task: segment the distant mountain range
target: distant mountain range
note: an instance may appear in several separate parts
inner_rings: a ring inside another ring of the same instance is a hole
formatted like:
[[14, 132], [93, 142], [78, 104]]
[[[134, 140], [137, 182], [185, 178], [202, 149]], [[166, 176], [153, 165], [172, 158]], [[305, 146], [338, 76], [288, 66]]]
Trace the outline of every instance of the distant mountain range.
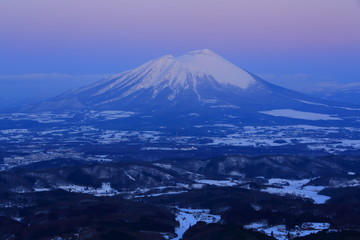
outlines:
[[324, 87], [315, 91], [309, 92], [309, 94], [313, 95], [313, 96], [333, 101], [347, 103], [360, 105], [360, 83], [354, 83], [352, 84], [348, 84], [344, 86], [338, 86], [336, 85], [332, 86]]
[[209, 123], [254, 123], [258, 122], [297, 123], [305, 121], [314, 121], [339, 123], [359, 121], [353, 117], [359, 115], [360, 109], [351, 105], [341, 104], [336, 104], [277, 86], [263, 80], [259, 77], [233, 64], [210, 50], [205, 49], [191, 52], [178, 57], [167, 55], [150, 61], [134, 69], [104, 79], [88, 86], [73, 90], [38, 104], [25, 106], [19, 110], [25, 112], [55, 111], [92, 110], [100, 111], [113, 110], [130, 111], [134, 113], [133, 117], [147, 118], [148, 121], [158, 124], [179, 123], [180, 117], [182, 122], [193, 124], [201, 123], [205, 120]]

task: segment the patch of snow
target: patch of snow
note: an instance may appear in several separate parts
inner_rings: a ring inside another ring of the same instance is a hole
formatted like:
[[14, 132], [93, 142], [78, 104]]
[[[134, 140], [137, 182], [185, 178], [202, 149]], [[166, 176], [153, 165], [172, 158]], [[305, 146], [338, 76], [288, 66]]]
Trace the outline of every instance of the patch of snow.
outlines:
[[337, 180], [330, 180], [329, 186], [333, 188], [339, 188], [352, 187], [356, 187], [360, 186], [360, 179], [352, 179], [350, 180], [345, 181]]
[[232, 108], [234, 109], [241, 108], [235, 105], [213, 105], [215, 106], [211, 106], [211, 108]]
[[282, 195], [283, 196], [288, 194], [297, 196], [305, 198], [309, 198], [313, 200], [315, 204], [324, 204], [328, 199], [329, 201], [330, 197], [323, 195], [319, 195], [318, 192], [319, 192], [325, 188], [324, 186], [315, 186], [307, 185], [310, 181], [310, 179], [297, 180], [293, 180], [273, 178], [268, 180], [270, 185], [272, 185], [275, 187], [269, 187], [265, 189], [262, 189], [262, 191], [274, 194]]
[[197, 184], [198, 183], [204, 184], [217, 186], [222, 187], [229, 187], [239, 185], [245, 182], [237, 180], [216, 180], [204, 179], [202, 180], [196, 180]]
[[24, 218], [18, 217], [12, 217], [13, 220], [20, 222], [22, 222]]
[[360, 111], [360, 109], [359, 108], [355, 108], [343, 107], [335, 107], [338, 108], [352, 111]]
[[330, 228], [330, 224], [328, 223], [306, 222], [301, 225], [302, 226], [297, 226], [293, 229], [287, 230], [285, 225], [268, 226], [267, 222], [265, 221], [261, 221], [263, 222], [257, 222], [249, 224], [244, 226], [245, 229], [249, 229], [264, 233], [269, 236], [273, 236], [275, 238], [279, 240], [288, 240], [288, 236], [292, 237], [291, 238], [307, 236], [308, 235], [317, 233], [324, 230], [329, 230]]
[[216, 127], [227, 128], [238, 128], [238, 127], [232, 124], [215, 124], [212, 126]]
[[319, 103], [307, 101], [296, 99], [294, 100], [296, 100], [303, 103], [313, 105], [324, 106], [329, 107], [329, 105]]
[[31, 132], [27, 129], [7, 129], [5, 130], [0, 130], [0, 133], [3, 134], [26, 134]]
[[297, 119], [310, 120], [316, 121], [317, 120], [342, 120], [341, 118], [335, 117], [328, 114], [322, 114], [318, 113], [306, 112], [289, 109], [274, 109], [276, 110], [260, 111], [260, 113], [278, 117], [284, 117]]
[[91, 112], [87, 115], [91, 118], [103, 119], [108, 120], [112, 120], [124, 118], [128, 118], [134, 115], [135, 113], [136, 112], [122, 111], [117, 111], [113, 110], [111, 111]]
[[152, 151], [156, 150], [165, 151], [193, 151], [198, 149], [195, 147], [180, 148], [164, 147], [144, 147], [142, 148], [141, 149], [141, 150], [146, 151]]
[[330, 107], [342, 109], [346, 110], [355, 111], [360, 111], [360, 109], [358, 108], [343, 107], [339, 106], [332, 106], [325, 104], [318, 103], [314, 102], [307, 101], [296, 99], [297, 101], [302, 102], [308, 104], [321, 106]]
[[214, 99], [202, 99], [201, 101], [204, 103], [208, 103], [213, 104], [218, 102], [218, 100]]
[[166, 195], [172, 195], [184, 193], [189, 192], [187, 191], [172, 191], [168, 192], [157, 193], [151, 194], [147, 194], [134, 196], [133, 198], [139, 198], [152, 197], [156, 197]]
[[254, 210], [259, 211], [263, 208], [261, 206], [256, 204], [252, 204], [251, 206]]
[[75, 185], [59, 186], [59, 188], [70, 192], [84, 193], [89, 194], [96, 196], [113, 196], [119, 194], [119, 192], [111, 187], [110, 183], [102, 183], [102, 187], [97, 189], [90, 187]]
[[174, 167], [168, 164], [156, 163], [152, 164], [155, 166], [157, 166], [165, 169], [169, 169], [168, 170], [173, 168]]
[[181, 184], [179, 183], [175, 186], [165, 186], [149, 188], [138, 188], [132, 191], [123, 191], [118, 193], [121, 194], [125, 195], [125, 197], [129, 199], [136, 198], [151, 197], [155, 197], [165, 195], [179, 194], [187, 192], [191, 188], [190, 186], [186, 184]]
[[68, 119], [72, 118], [75, 116], [72, 114], [66, 113], [60, 114], [56, 114], [49, 112], [42, 112], [38, 113], [18, 113], [6, 114], [0, 115], [0, 119], [7, 119], [15, 121], [28, 120], [35, 121], [39, 123], [55, 123], [64, 122]]
[[34, 188], [34, 191], [37, 192], [45, 192], [50, 191], [53, 189], [47, 188]]
[[221, 217], [218, 215], [214, 215], [210, 214], [210, 210], [204, 209], [190, 209], [178, 208], [177, 210], [177, 214], [176, 219], [179, 223], [179, 228], [178, 226], [175, 230], [176, 235], [177, 233], [177, 237], [176, 237], [171, 240], [178, 240], [182, 239], [183, 234], [192, 226], [194, 226], [197, 222], [202, 221], [208, 223], [216, 223], [220, 221]]

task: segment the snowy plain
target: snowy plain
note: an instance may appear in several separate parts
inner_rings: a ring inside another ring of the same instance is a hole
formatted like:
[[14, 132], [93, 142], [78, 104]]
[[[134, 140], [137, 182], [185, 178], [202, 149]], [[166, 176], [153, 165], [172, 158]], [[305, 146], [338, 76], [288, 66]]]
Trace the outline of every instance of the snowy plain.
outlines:
[[299, 196], [299, 197], [312, 199], [316, 204], [324, 204], [330, 197], [323, 195], [317, 194], [326, 187], [322, 186], [317, 186], [307, 185], [312, 179], [294, 180], [274, 178], [268, 180], [270, 187], [261, 190], [272, 194], [276, 194], [284, 196], [285, 195], [290, 195]]

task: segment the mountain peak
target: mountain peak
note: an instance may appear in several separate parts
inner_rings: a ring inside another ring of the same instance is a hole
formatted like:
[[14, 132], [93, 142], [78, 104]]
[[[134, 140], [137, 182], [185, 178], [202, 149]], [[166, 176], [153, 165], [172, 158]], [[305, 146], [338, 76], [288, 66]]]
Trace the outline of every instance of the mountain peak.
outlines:
[[159, 59], [174, 59], [174, 56], [169, 54], [167, 55], [165, 55], [158, 58]]
[[208, 49], [203, 49], [201, 50], [195, 50], [187, 53], [187, 55], [217, 55], [216, 53]]
[[230, 85], [238, 87], [242, 89], [246, 89], [257, 81], [247, 72], [241, 68], [228, 61], [223, 57], [208, 49], [204, 49], [202, 50], [198, 50], [187, 53], [174, 59], [178, 62], [187, 66], [195, 71], [212, 77], [221, 84]]
[[[149, 124], [171, 124], [178, 121], [185, 125], [194, 120], [193, 124], [213, 123], [219, 124], [223, 119], [225, 124], [234, 123], [239, 124], [256, 122], [260, 123], [267, 122], [271, 124], [277, 121], [283, 125], [290, 119], [295, 119], [294, 123], [299, 124], [303, 121], [339, 121], [344, 116], [344, 122], [348, 111], [357, 111], [357, 109], [348, 107], [332, 107], [331, 103], [323, 102], [308, 96], [285, 89], [269, 83], [233, 64], [214, 52], [205, 49], [193, 51], [177, 57], [166, 55], [148, 62], [136, 68], [102, 80], [88, 86], [65, 93], [55, 98], [37, 105], [28, 107], [24, 111], [49, 111], [68, 109], [80, 109], [117, 110], [133, 112], [138, 112], [140, 117], [134, 119], [140, 127], [146, 129]], [[230, 137], [225, 141], [232, 141]]]
[[233, 64], [214, 52], [208, 49], [204, 49], [202, 50], [196, 50], [177, 57], [170, 55], [166, 55], [148, 62], [135, 69], [131, 70], [132, 75], [142, 76], [142, 80], [138, 79], [140, 84], [132, 85], [134, 89], [139, 90], [145, 88], [156, 87], [160, 86], [165, 87], [169, 86], [173, 90], [177, 87], [177, 92], [183, 87], [188, 84], [189, 77], [190, 75], [194, 86], [196, 86], [198, 79], [202, 79], [210, 77], [221, 85], [229, 85], [243, 89], [246, 89], [250, 86], [256, 83], [256, 81], [248, 72]]
[[192, 92], [200, 99], [205, 98], [199, 93], [199, 89], [205, 89], [212, 85], [212, 81], [217, 82], [223, 89], [236, 88], [245, 90], [252, 86], [257, 84], [257, 80], [250, 74], [241, 68], [233, 64], [214, 52], [208, 49], [204, 49], [190, 52], [177, 57], [170, 55], [166, 55], [150, 61], [132, 70], [120, 74], [114, 77], [85, 88], [75, 91], [78, 93], [91, 90], [91, 97], [107, 98], [111, 95], [111, 99], [102, 102], [99, 104], [105, 104], [123, 99], [129, 96], [141, 94], [146, 91], [153, 98], [165, 95], [170, 100], [182, 95], [186, 92]]

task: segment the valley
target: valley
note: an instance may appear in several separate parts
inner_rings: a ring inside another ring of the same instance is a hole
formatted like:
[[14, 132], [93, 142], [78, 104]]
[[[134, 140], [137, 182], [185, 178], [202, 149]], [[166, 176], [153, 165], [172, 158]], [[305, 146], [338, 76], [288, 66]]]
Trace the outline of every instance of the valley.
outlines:
[[[0, 191], [1, 197], [0, 208], [2, 227], [0, 233], [1, 238], [8, 239], [83, 239], [90, 236], [94, 239], [116, 239], [192, 239], [196, 236], [205, 236], [211, 232], [215, 236], [225, 229], [225, 234], [248, 236], [243, 239], [277, 239], [300, 238], [312, 234], [312, 239], [318, 239], [316, 233], [323, 234], [350, 234], [355, 235], [360, 226], [357, 220], [359, 212], [360, 166], [356, 157], [315, 157], [283, 156], [257, 157], [235, 156], [200, 159], [173, 159], [151, 162], [140, 161], [103, 163], [87, 162], [74, 159], [56, 160], [31, 164], [25, 168], [14, 168], [0, 173]], [[60, 224], [61, 228], [55, 230], [53, 226]]]
[[129, 126], [130, 123], [140, 121], [145, 117], [135, 113], [130, 114], [123, 111], [117, 111], [99, 112], [94, 111], [90, 112], [73, 112], [58, 114], [54, 113], [8, 114], [0, 114], [0, 148], [3, 156], [0, 160], [0, 168], [4, 170], [17, 166], [26, 165], [38, 162], [61, 158], [72, 158], [95, 162], [118, 161], [130, 159], [139, 160], [157, 160], [167, 157], [212, 157], [224, 154], [246, 154], [250, 155], [267, 154], [299, 154], [311, 156], [329, 154], [343, 154], [358, 155], [360, 147], [360, 127], [352, 126], [325, 126], [320, 123], [307, 122], [296, 125], [249, 125], [239, 122], [230, 122], [226, 124], [222, 122], [205, 122], [201, 125], [187, 125], [177, 128], [165, 125], [156, 126], [143, 123]]

